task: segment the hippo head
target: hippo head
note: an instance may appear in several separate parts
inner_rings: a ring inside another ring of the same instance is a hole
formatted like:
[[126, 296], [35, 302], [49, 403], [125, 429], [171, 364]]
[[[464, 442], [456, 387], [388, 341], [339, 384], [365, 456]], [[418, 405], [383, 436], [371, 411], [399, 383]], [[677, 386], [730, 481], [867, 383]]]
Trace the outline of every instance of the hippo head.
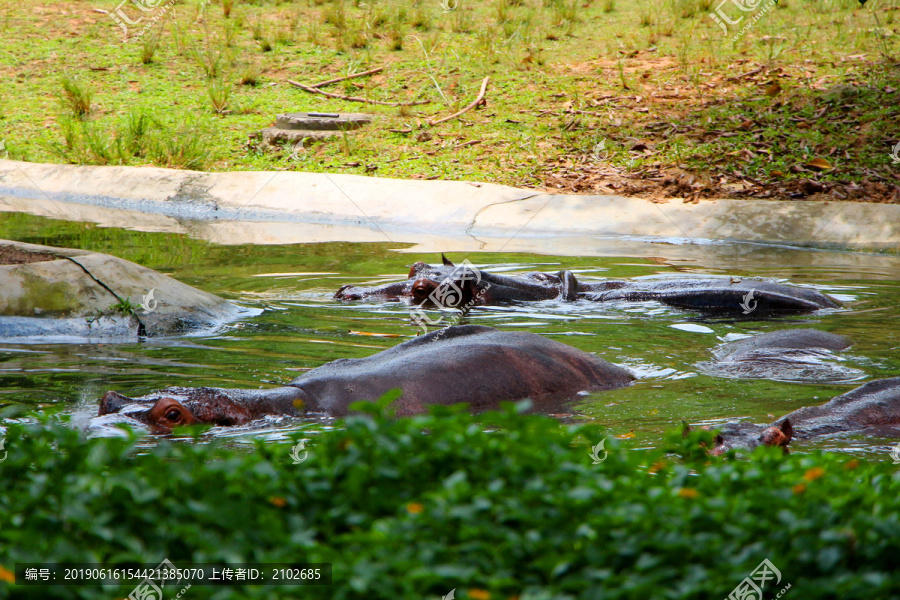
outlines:
[[114, 391], [107, 392], [101, 399], [98, 416], [116, 414], [131, 420], [137, 421], [149, 427], [153, 433], [167, 433], [180, 426], [202, 423], [217, 425], [236, 425], [245, 423], [257, 417], [251, 407], [230, 397], [221, 391], [208, 388], [173, 388], [138, 398], [130, 398]]
[[421, 278], [436, 279], [441, 279], [447, 276], [455, 269], [455, 265], [441, 253], [442, 265], [432, 265], [419, 261], [412, 264], [407, 278], [413, 280]]
[[97, 416], [110, 415], [114, 414], [125, 418], [124, 423], [129, 419], [137, 421], [147, 426], [155, 433], [166, 433], [172, 431], [175, 427], [194, 424], [199, 422], [189, 407], [174, 397], [163, 396], [151, 401], [130, 398], [114, 391], [108, 391], [101, 400]]
[[782, 447], [787, 454], [788, 446], [793, 437], [793, 428], [790, 419], [786, 419], [779, 424], [764, 426], [747, 423], [730, 423], [721, 429], [715, 440], [715, 446], [710, 450], [710, 454], [717, 456], [723, 454], [729, 450], [741, 448], [752, 449], [762, 445]]
[[377, 298], [389, 300], [398, 300], [407, 298], [416, 305], [436, 306], [450, 308], [458, 308], [471, 301], [477, 290], [478, 285], [472, 281], [472, 276], [465, 268], [461, 270], [441, 254], [441, 265], [430, 265], [421, 261], [412, 264], [405, 281], [386, 283], [370, 287], [349, 284], [342, 286], [333, 296], [339, 300], [363, 300], [369, 298]]
[[418, 306], [446, 308], [462, 308], [471, 304], [478, 291], [477, 283], [468, 278], [450, 279], [449, 277], [442, 280], [436, 280], [421, 278], [414, 281], [411, 290], [411, 303]]
[[481, 275], [473, 272], [468, 266], [457, 267], [442, 254], [442, 266], [435, 266], [420, 262], [413, 264], [410, 270], [409, 277], [412, 282], [410, 290], [411, 302], [415, 305], [436, 306], [442, 308], [461, 308], [471, 305], [473, 298], [485, 288], [481, 283]]

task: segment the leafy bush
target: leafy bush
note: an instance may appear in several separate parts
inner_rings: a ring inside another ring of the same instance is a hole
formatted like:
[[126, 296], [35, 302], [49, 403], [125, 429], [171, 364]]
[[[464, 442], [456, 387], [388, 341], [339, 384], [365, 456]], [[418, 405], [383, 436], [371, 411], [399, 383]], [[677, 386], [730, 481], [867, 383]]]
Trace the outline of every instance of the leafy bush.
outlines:
[[[163, 441], [149, 449], [137, 445], [138, 439], [85, 439], [78, 431], [52, 422], [10, 425], [6, 434], [7, 458], [0, 466], [0, 597], [124, 598], [133, 586], [20, 588], [7, 582], [16, 562], [159, 563], [164, 557], [181, 567], [203, 562], [331, 562], [335, 584], [329, 587], [191, 587], [184, 598], [439, 598], [455, 588], [457, 598], [724, 598], [767, 557], [778, 569], [795, 598], [885, 598], [897, 594], [896, 558], [900, 553], [900, 472], [894, 464], [866, 462], [835, 454], [787, 455], [763, 447], [746, 459], [707, 457], [700, 444], [709, 441], [709, 432], [672, 435], [669, 450], [625, 450], [616, 439], [606, 439], [606, 460], [592, 465], [590, 447], [605, 438], [598, 427], [565, 425], [547, 417], [518, 415], [514, 410], [473, 416], [443, 407], [426, 416], [396, 419], [377, 414], [348, 418], [342, 427], [315, 435], [304, 463], [292, 464], [291, 445], [260, 441], [249, 451], [221, 445]], [[770, 583], [765, 596], [772, 599], [778, 590]]]

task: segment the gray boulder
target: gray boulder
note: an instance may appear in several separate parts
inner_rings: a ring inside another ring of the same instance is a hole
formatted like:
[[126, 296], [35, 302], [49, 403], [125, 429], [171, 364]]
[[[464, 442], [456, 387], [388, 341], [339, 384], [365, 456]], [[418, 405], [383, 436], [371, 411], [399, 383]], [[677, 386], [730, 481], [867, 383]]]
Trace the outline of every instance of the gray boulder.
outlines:
[[39, 338], [33, 341], [47, 341], [51, 338], [100, 338], [110, 341], [133, 341], [141, 337], [174, 336], [214, 329], [226, 322], [250, 315], [255, 311], [239, 307], [217, 296], [197, 289], [137, 264], [110, 255], [75, 249], [60, 248], [0, 240], [0, 338]]

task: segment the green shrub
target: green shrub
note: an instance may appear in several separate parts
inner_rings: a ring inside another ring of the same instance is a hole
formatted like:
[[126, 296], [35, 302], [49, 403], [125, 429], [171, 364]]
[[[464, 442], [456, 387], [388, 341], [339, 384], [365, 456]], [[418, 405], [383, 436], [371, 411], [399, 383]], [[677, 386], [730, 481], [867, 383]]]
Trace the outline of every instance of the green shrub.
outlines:
[[[606, 436], [597, 426], [567, 426], [547, 417], [518, 415], [511, 411], [474, 416], [441, 407], [428, 416], [394, 419], [376, 415], [349, 418], [341, 427], [312, 436], [306, 461], [293, 465], [288, 445], [259, 440], [250, 451], [212, 444], [160, 442], [138, 448], [138, 439], [84, 439], [79, 432], [51, 422], [9, 425], [5, 442], [6, 459], [0, 466], [0, 567], [12, 572], [15, 562], [159, 562], [165, 557], [180, 567], [202, 562], [331, 562], [335, 584], [329, 587], [191, 587], [185, 598], [439, 598], [455, 588], [457, 598], [724, 598], [766, 558], [777, 567], [794, 598], [887, 598], [899, 591], [894, 567], [900, 548], [900, 471], [888, 463], [871, 463], [835, 454], [787, 455], [763, 447], [744, 460], [709, 458], [700, 445], [711, 433], [673, 434], [669, 452], [623, 449], [617, 439], [606, 439], [606, 460], [592, 465], [590, 448]], [[0, 579], [0, 597], [83, 598], [125, 598], [133, 586], [18, 588]], [[769, 584], [767, 599], [779, 591]]]

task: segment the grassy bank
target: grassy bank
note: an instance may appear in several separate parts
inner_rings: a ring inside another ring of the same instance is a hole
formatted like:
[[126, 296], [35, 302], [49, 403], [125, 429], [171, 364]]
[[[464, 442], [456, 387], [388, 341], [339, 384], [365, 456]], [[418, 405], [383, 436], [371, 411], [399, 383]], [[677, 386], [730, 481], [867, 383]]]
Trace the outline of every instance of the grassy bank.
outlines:
[[[332, 587], [191, 587], [190, 598], [440, 598], [455, 589], [456, 598], [724, 598], [766, 558], [781, 572], [781, 581], [764, 587], [768, 598], [789, 585], [791, 598], [886, 598], [898, 593], [894, 558], [900, 548], [900, 474], [896, 466], [832, 454], [788, 455], [762, 449], [747, 459], [709, 459], [700, 445], [710, 434], [672, 435], [669, 450], [634, 450], [593, 426], [575, 428], [545, 417], [495, 413], [474, 417], [443, 409], [434, 415], [407, 419], [356, 417], [344, 428], [323, 432], [306, 443], [307, 459], [294, 465], [290, 443], [259, 442], [250, 450], [191, 443], [168, 443], [136, 449], [134, 440], [84, 439], [74, 430], [48, 424], [8, 426], [5, 459], [0, 465], [0, 597], [83, 598], [125, 597], [133, 586], [102, 589], [98, 586], [26, 588], [10, 582], [15, 562], [160, 563], [165, 557], [180, 567], [203, 562], [331, 562], [335, 567]], [[606, 438], [604, 449], [592, 460], [591, 447]]]
[[[143, 12], [128, 4], [126, 15], [145, 20], [129, 29], [130, 42], [113, 19], [87, 0], [25, 0], [0, 7], [0, 76], [9, 83], [0, 90], [0, 155], [29, 161], [144, 165], [213, 170], [288, 169], [366, 174], [389, 177], [464, 179], [566, 191], [636, 195], [653, 199], [727, 197], [900, 201], [900, 172], [889, 156], [900, 135], [900, 71], [896, 62], [900, 0], [871, 0], [862, 9], [855, 0], [784, 1], [769, 9], [766, 2], [724, 33], [709, 15], [715, 4], [706, 0], [635, 1], [597, 0], [491, 0], [484, 2], [424, 2], [356, 2], [348, 0], [176, 0]], [[308, 110], [373, 112], [378, 119], [366, 129], [307, 148], [266, 148], [248, 137], [273, 123], [276, 113]], [[381, 72], [323, 87], [327, 92], [387, 102], [428, 101], [422, 105], [396, 107], [360, 104], [306, 93], [286, 83], [288, 79], [310, 84], [380, 66]], [[428, 121], [454, 113], [475, 98], [483, 78], [490, 76], [486, 105], [438, 126]], [[116, 12], [110, 1], [101, 10]]]

